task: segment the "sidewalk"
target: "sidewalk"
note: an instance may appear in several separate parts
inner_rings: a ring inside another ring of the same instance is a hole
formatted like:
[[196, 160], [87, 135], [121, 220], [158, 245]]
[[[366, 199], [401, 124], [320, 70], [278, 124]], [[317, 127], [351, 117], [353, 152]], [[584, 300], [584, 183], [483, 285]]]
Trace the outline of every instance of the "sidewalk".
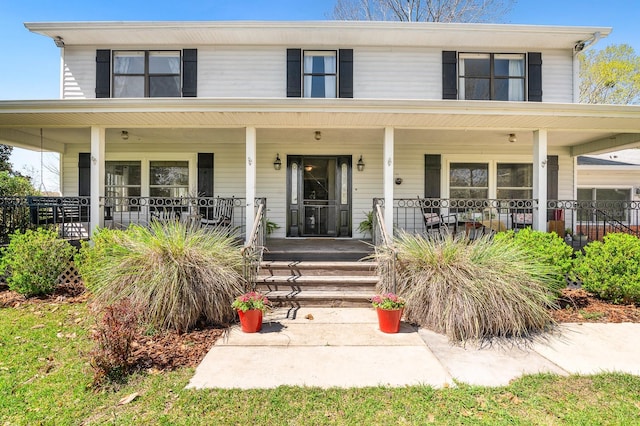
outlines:
[[524, 374], [547, 372], [564, 375], [573, 373], [588, 374], [604, 371], [619, 371], [640, 375], [640, 362], [636, 359], [640, 349], [640, 324], [562, 324], [556, 332], [527, 346], [503, 344], [479, 348], [473, 345], [463, 347], [450, 345], [446, 337], [425, 329], [418, 329], [403, 323], [399, 334], [386, 334], [379, 331], [375, 311], [371, 308], [300, 308], [293, 320], [286, 309], [279, 309], [267, 314], [261, 333], [243, 333], [238, 326], [232, 327], [226, 337], [218, 340], [198, 367], [187, 387], [194, 388], [272, 388], [280, 385], [330, 387], [344, 387], [429, 385], [437, 388], [455, 385], [454, 380], [476, 385], [501, 386]]

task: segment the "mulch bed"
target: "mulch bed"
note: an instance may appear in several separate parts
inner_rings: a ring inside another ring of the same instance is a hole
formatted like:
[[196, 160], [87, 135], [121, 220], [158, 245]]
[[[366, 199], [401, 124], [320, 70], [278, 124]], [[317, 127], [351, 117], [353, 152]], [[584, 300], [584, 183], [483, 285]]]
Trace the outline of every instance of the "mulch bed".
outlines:
[[[226, 333], [226, 328], [203, 326], [187, 333], [166, 332], [147, 336], [140, 336], [133, 344], [133, 354], [137, 367], [153, 372], [173, 369], [186, 366], [193, 367], [198, 365], [215, 342]], [[581, 289], [564, 289], [559, 302], [561, 308], [550, 311], [554, 320], [561, 323], [577, 323], [586, 322], [609, 323], [631, 322], [640, 323], [640, 307], [633, 305], [614, 305], [598, 299]], [[0, 308], [15, 307], [25, 304], [58, 303], [76, 303], [87, 302], [88, 296], [82, 285], [68, 285], [59, 287], [53, 295], [49, 297], [26, 299], [5, 287], [0, 287]]]

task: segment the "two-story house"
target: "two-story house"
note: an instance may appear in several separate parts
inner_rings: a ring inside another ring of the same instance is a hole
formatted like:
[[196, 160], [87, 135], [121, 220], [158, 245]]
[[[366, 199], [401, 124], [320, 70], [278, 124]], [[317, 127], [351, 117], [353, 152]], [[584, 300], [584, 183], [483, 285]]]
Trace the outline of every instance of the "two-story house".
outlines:
[[455, 210], [459, 221], [472, 219], [489, 205], [491, 218], [498, 214], [499, 229], [516, 226], [516, 210], [536, 229], [548, 229], [552, 209], [568, 209], [569, 204], [550, 204], [550, 200], [576, 200], [576, 156], [619, 149], [640, 144], [640, 107], [578, 104], [578, 54], [610, 33], [610, 28], [513, 25], [327, 21], [323, 22], [106, 22], [26, 23], [28, 30], [51, 38], [61, 51], [61, 100], [0, 102], [0, 142], [61, 153], [61, 191], [66, 196], [90, 196], [90, 226], [147, 220], [157, 198], [234, 197], [233, 221], [245, 230], [254, 222], [256, 197], [267, 199], [268, 219], [280, 226], [273, 237], [364, 237], [356, 230], [377, 197], [382, 202], [386, 227], [416, 229], [429, 223], [421, 223], [425, 205], [418, 197], [439, 200], [429, 207], [441, 214]]

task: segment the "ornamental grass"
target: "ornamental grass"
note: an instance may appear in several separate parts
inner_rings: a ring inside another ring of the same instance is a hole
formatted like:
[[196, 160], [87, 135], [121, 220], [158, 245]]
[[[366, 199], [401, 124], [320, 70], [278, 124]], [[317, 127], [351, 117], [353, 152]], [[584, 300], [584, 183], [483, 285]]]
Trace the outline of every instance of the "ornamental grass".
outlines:
[[403, 233], [396, 241], [397, 257], [397, 293], [406, 299], [405, 318], [409, 321], [446, 335], [453, 341], [499, 337], [525, 337], [548, 328], [553, 322], [548, 309], [554, 306], [557, 287], [554, 268], [533, 258], [509, 239], [496, 241], [486, 237], [473, 241], [449, 236], [435, 239]]
[[93, 245], [84, 244], [76, 259], [76, 264], [86, 286], [94, 295], [99, 305], [106, 306], [126, 298], [142, 310], [142, 318], [147, 325], [160, 330], [172, 329], [183, 332], [192, 328], [200, 321], [216, 324], [227, 324], [233, 320], [234, 314], [231, 304], [236, 295], [243, 292], [241, 271], [242, 259], [239, 247], [233, 237], [219, 231], [193, 227], [177, 221], [151, 222], [148, 228], [134, 225], [123, 231], [119, 230], [102, 229], [93, 236]]

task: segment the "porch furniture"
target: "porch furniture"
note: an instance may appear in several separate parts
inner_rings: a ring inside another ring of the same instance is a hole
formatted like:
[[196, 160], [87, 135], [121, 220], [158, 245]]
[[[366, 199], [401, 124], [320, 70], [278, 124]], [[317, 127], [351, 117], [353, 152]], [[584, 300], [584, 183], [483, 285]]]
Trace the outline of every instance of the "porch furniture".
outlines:
[[533, 221], [533, 213], [512, 213], [512, 228], [517, 231], [518, 230], [532, 227]]
[[425, 209], [423, 209], [423, 218], [426, 232], [430, 233], [434, 232], [441, 233], [443, 230], [448, 233], [452, 230], [454, 235], [457, 231], [457, 218], [455, 214], [443, 215], [433, 212], [424, 212]]
[[44, 196], [27, 196], [27, 202], [29, 209], [31, 222], [36, 225], [68, 223], [89, 222], [89, 205], [81, 205], [81, 201], [76, 198], [50, 197]]
[[232, 219], [234, 204], [234, 198], [216, 198], [212, 206], [200, 207], [200, 222], [202, 226], [218, 228], [230, 228], [232, 223]]

